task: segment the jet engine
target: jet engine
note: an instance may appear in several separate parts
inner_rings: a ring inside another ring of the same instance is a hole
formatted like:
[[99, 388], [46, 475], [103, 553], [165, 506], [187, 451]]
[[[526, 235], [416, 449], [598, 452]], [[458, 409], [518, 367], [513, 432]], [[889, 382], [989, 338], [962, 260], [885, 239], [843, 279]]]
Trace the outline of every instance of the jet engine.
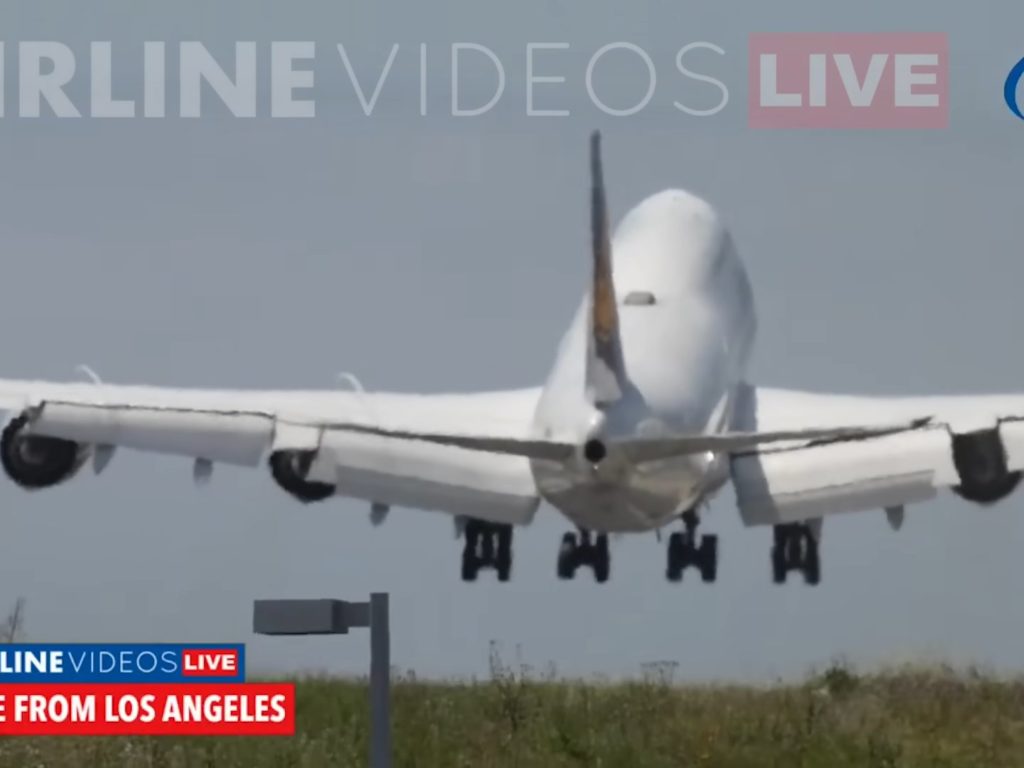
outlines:
[[27, 423], [26, 415], [21, 415], [9, 422], [0, 436], [0, 462], [9, 477], [24, 489], [38, 489], [54, 486], [71, 478], [77, 473], [92, 452], [92, 446], [79, 444], [75, 442], [58, 438], [27, 434], [24, 430]]
[[1021, 471], [1008, 472], [1005, 449], [997, 427], [953, 436], [952, 446], [954, 463], [961, 482], [952, 489], [966, 500], [982, 504], [992, 504], [1009, 495], [1020, 483]]
[[321, 501], [334, 495], [336, 488], [331, 484], [308, 480], [307, 477], [316, 455], [316, 451], [282, 450], [271, 454], [269, 461], [271, 473], [277, 484], [287, 492], [304, 503]]

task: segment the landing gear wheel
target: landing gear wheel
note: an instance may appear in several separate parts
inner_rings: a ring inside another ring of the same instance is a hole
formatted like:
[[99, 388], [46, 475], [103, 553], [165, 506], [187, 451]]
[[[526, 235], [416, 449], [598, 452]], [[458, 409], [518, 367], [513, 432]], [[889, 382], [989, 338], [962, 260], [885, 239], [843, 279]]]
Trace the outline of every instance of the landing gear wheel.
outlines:
[[700, 563], [699, 564], [702, 581], [706, 583], [712, 583], [716, 580], [717, 572], [717, 561], [718, 543], [717, 536], [711, 535], [704, 535], [699, 550]]
[[669, 537], [667, 547], [667, 555], [666, 578], [671, 582], [681, 582], [685, 568], [693, 566], [700, 571], [702, 582], [713, 583], [717, 577], [718, 543], [717, 535], [697, 536], [699, 521], [694, 511], [689, 511], [682, 516], [686, 528], [685, 532], [674, 532]]
[[507, 582], [510, 578], [512, 566], [512, 535], [511, 526], [497, 533], [497, 549], [495, 565], [499, 582]]
[[461, 561], [461, 577], [463, 581], [471, 582], [476, 580], [481, 568], [495, 568], [499, 581], [504, 582], [510, 580], [512, 565], [512, 525], [497, 524], [476, 520], [468, 520], [463, 531], [465, 541]]
[[811, 535], [808, 540], [809, 542], [805, 554], [804, 577], [805, 583], [812, 586], [817, 586], [820, 582], [820, 560], [818, 542]]
[[820, 584], [821, 570], [819, 543], [809, 525], [799, 524], [775, 525], [774, 534], [774, 542], [771, 552], [771, 560], [773, 581], [777, 584], [785, 583], [789, 572], [796, 571], [802, 573], [805, 583], [812, 586]]
[[608, 579], [610, 575], [610, 554], [607, 534], [600, 534], [597, 538], [593, 553], [593, 560], [592, 564], [594, 572], [595, 580], [599, 583], [605, 583]]
[[573, 579], [577, 570], [582, 566], [590, 566], [598, 583], [605, 583], [610, 575], [610, 548], [607, 534], [598, 534], [593, 540], [590, 532], [583, 530], [579, 534], [565, 533], [561, 539], [557, 562], [557, 573], [559, 578], [565, 580]]
[[787, 571], [785, 551], [782, 547], [777, 544], [772, 547], [771, 556], [773, 579], [774, 583], [778, 584], [782, 584], [786, 582]]
[[563, 535], [559, 550], [557, 564], [557, 573], [559, 578], [563, 580], [569, 580], [574, 577], [576, 568], [576, 553], [577, 547], [576, 538], [573, 533], [568, 532]]
[[666, 578], [672, 582], [679, 582], [682, 578], [684, 567], [684, 535], [680, 532], [675, 532], [669, 535], [667, 547], [667, 559]]
[[474, 521], [469, 521], [466, 526], [464, 534], [465, 541], [462, 554], [461, 567], [461, 577], [463, 581], [471, 582], [476, 580], [480, 567], [480, 563], [477, 557], [477, 551], [479, 540], [481, 535], [480, 524]]
[[461, 577], [464, 582], [472, 582], [476, 580], [479, 569], [479, 564], [471, 552], [464, 551], [462, 557]]

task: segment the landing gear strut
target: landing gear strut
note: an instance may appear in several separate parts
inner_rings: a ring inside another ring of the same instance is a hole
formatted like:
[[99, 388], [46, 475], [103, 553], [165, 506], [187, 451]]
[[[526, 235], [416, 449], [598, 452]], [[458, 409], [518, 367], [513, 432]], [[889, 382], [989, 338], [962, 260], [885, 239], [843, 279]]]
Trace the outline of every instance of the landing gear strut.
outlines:
[[672, 533], [668, 539], [666, 576], [669, 581], [676, 582], [681, 581], [684, 570], [690, 566], [698, 567], [703, 582], [710, 583], [715, 581], [717, 574], [717, 535], [700, 535], [698, 544], [697, 528], [700, 520], [691, 509], [682, 515], [686, 531]]
[[463, 581], [475, 581], [481, 568], [493, 568], [497, 571], [498, 581], [505, 582], [510, 579], [512, 564], [512, 525], [497, 524], [476, 520], [470, 520], [465, 523], [461, 575]]
[[799, 524], [774, 525], [774, 545], [771, 552], [773, 579], [777, 585], [785, 582], [789, 571], [798, 571], [802, 573], [807, 584], [816, 586], [820, 581], [820, 558], [818, 542], [809, 525]]
[[577, 568], [586, 565], [593, 569], [595, 580], [599, 583], [607, 582], [610, 574], [610, 554], [607, 534], [598, 534], [593, 538], [589, 531], [581, 530], [579, 534], [568, 532], [564, 534], [558, 554], [557, 568], [558, 578], [565, 580], [574, 578]]

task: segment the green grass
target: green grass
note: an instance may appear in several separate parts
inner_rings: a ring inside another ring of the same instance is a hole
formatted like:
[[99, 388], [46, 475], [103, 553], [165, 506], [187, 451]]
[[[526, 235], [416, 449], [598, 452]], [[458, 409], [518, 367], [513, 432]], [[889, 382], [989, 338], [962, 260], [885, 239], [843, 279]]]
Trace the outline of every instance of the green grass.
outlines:
[[[1001, 681], [973, 671], [907, 670], [860, 676], [839, 665], [800, 684], [757, 687], [674, 685], [666, 678], [624, 684], [571, 682], [540, 679], [497, 665], [489, 680], [462, 684], [425, 683], [407, 677], [396, 682], [393, 693], [395, 766], [444, 767], [530, 766], [677, 767], [684, 766], [822, 766], [963, 766], [993, 768], [1024, 765], [1024, 680]], [[297, 737], [252, 739], [85, 738], [67, 739], [0, 739], [0, 766], [160, 766], [190, 768], [205, 766], [365, 766], [368, 733], [367, 690], [362, 682], [310, 679], [297, 684]]]

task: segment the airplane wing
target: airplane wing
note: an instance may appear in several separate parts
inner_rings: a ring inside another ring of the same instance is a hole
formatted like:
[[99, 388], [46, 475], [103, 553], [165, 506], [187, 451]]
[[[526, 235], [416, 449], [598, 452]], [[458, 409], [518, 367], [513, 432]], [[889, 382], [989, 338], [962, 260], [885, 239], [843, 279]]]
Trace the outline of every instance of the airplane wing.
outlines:
[[309, 502], [337, 493], [384, 504], [432, 509], [501, 522], [528, 523], [539, 503], [527, 460], [522, 458], [359, 433], [338, 425], [417, 431], [470, 429], [492, 439], [521, 439], [528, 436], [540, 390], [530, 389], [464, 394], [421, 395], [335, 390], [283, 391], [186, 389], [83, 383], [0, 380], [0, 409], [12, 415], [0, 444], [0, 457], [8, 474], [26, 488], [45, 487], [72, 477], [91, 456], [95, 472], [103, 471], [117, 447], [195, 458], [195, 479], [204, 480], [215, 463], [255, 467], [268, 459], [274, 479], [296, 497]]
[[823, 430], [839, 425], [887, 423], [904, 427], [857, 437], [815, 438], [763, 443], [731, 454], [731, 474], [742, 518], [747, 525], [767, 525], [815, 520], [834, 513], [883, 509], [901, 514], [903, 505], [932, 499], [940, 489], [949, 488], [970, 501], [988, 505], [1008, 495], [1018, 485], [1024, 465], [1024, 395], [929, 397], [864, 397], [824, 394], [747, 386], [739, 399], [734, 421], [737, 429], [758, 433]]
[[[1024, 395], [892, 398], [833, 395], [744, 386], [739, 395], [730, 432], [649, 437], [629, 436], [609, 440], [608, 449], [622, 452], [633, 464], [709, 451], [729, 455], [732, 479], [742, 517], [749, 526], [813, 521], [841, 511], [893, 510], [934, 497], [939, 489], [950, 487], [966, 499], [985, 505], [1000, 500], [1015, 488], [1024, 469]], [[483, 435], [474, 429], [442, 432], [395, 430], [375, 425], [346, 425], [342, 430], [539, 460], [566, 461], [581, 450], [578, 440], [571, 437], [499, 437]]]

